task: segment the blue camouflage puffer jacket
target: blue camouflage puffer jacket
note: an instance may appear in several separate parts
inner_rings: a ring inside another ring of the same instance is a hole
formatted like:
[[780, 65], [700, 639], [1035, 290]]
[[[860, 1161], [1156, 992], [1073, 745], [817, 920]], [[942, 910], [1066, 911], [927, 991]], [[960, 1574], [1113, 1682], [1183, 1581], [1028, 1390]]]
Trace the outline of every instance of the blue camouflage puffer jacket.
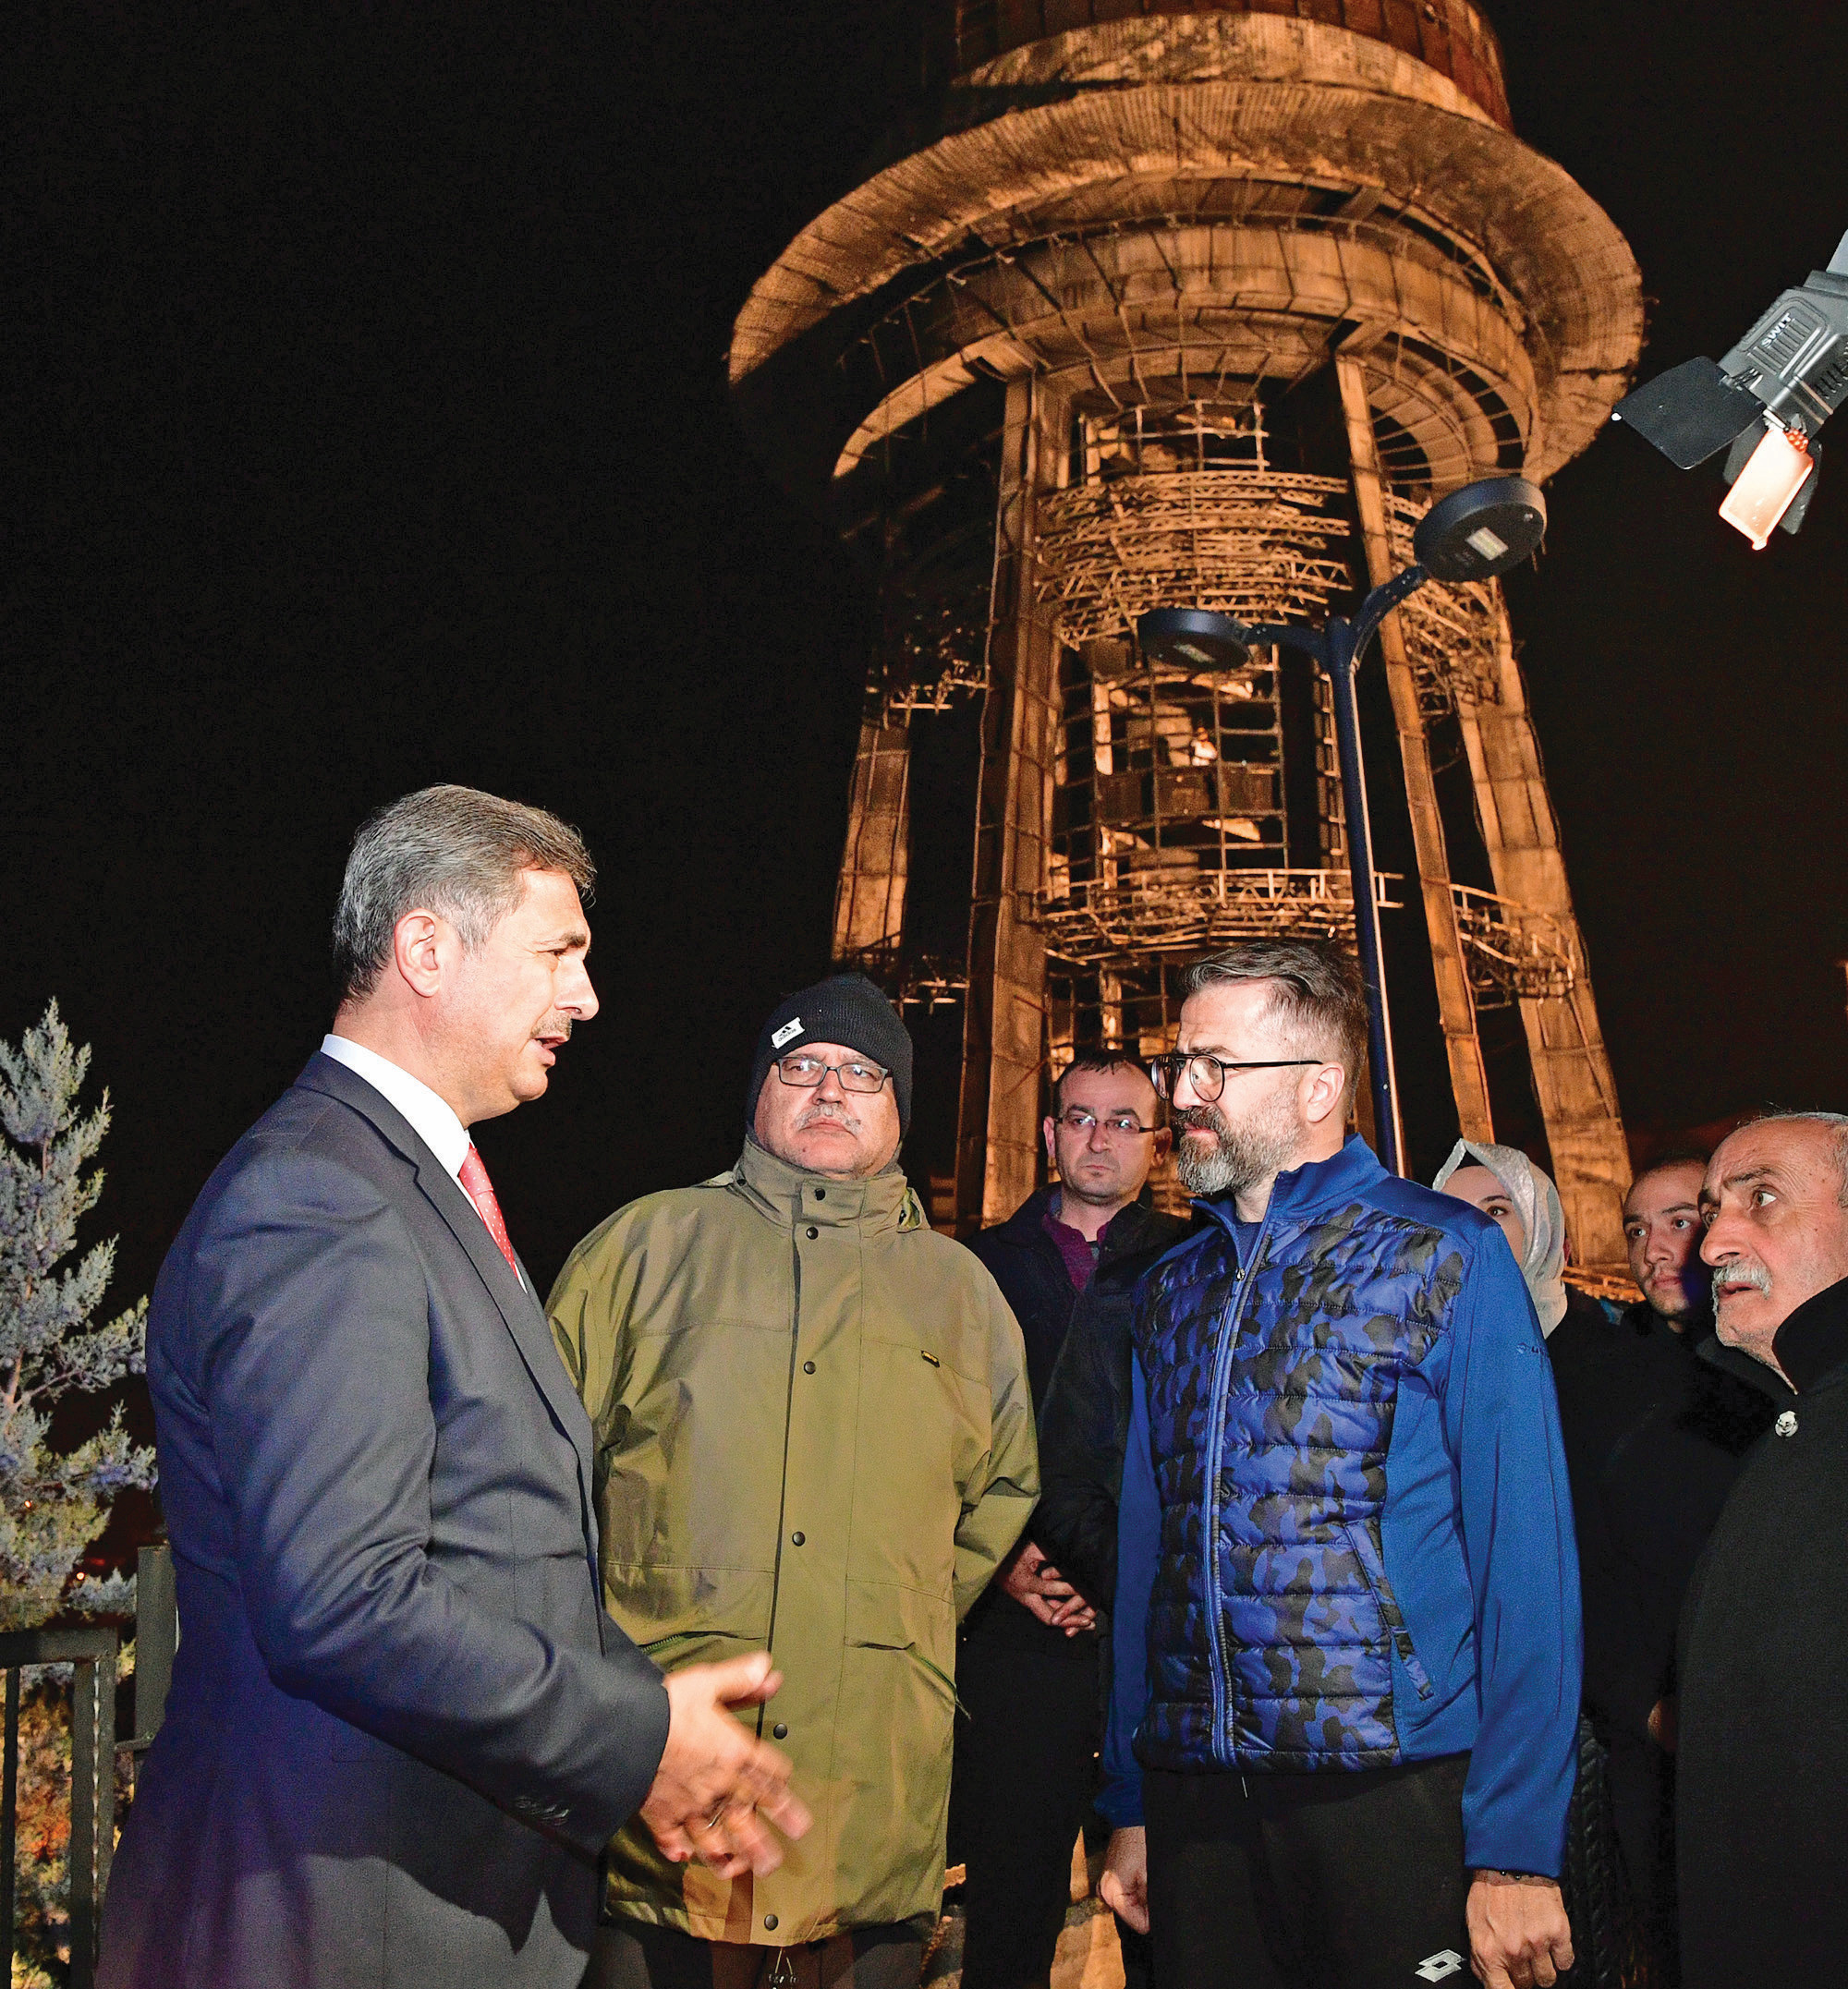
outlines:
[[1277, 1772], [1356, 1769], [1473, 1750], [1464, 1813], [1471, 1863], [1556, 1872], [1572, 1777], [1580, 1668], [1576, 1566], [1550, 1365], [1524, 1283], [1500, 1231], [1468, 1206], [1388, 1175], [1356, 1138], [1339, 1155], [1280, 1176], [1246, 1266], [1239, 1263], [1231, 1201], [1197, 1203], [1198, 1229], [1152, 1269], [1137, 1303], [1132, 1415], [1123, 1491], [1107, 1810], [1120, 1823], [1139, 1819], [1138, 1767]]

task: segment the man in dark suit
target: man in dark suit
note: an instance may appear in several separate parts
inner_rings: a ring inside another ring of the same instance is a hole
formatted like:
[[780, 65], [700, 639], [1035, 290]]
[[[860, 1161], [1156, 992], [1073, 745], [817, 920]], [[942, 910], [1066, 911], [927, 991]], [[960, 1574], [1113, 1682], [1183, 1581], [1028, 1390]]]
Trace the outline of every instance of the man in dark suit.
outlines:
[[215, 1170], [162, 1269], [150, 1322], [148, 1366], [183, 1631], [164, 1727], [144, 1765], [106, 1902], [100, 1981], [110, 1989], [245, 1984], [434, 1989], [578, 1983], [591, 1940], [598, 1850], [638, 1809], [668, 1857], [698, 1856], [734, 1874], [780, 1862], [759, 1809], [794, 1833], [805, 1825], [783, 1761], [727, 1712], [761, 1703], [778, 1683], [762, 1654], [663, 1678], [600, 1609], [589, 1421], [566, 1377], [467, 1127], [539, 1096], [572, 1025], [595, 1014], [580, 895], [594, 874], [578, 833], [550, 816], [460, 787], [407, 795], [364, 825], [348, 863], [334, 937], [344, 999], [321, 1054]]

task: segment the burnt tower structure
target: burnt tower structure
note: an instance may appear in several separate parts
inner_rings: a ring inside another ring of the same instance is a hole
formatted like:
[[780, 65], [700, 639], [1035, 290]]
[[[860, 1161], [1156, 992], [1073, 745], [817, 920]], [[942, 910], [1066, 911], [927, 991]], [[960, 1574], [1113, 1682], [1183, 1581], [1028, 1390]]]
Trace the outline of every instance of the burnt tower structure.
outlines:
[[[1431, 502], [1477, 477], [1515, 470], [1541, 481], [1587, 445], [1623, 390], [1642, 342], [1640, 279], [1623, 236], [1573, 178], [1514, 135], [1495, 36], [1467, 0], [1262, 0], [1173, 7], [1147, 0], [936, 0], [923, 10], [921, 102], [848, 193], [804, 229], [755, 286], [736, 323], [729, 374], [753, 443], [791, 487], [825, 502], [877, 576], [877, 618], [834, 920], [833, 951], [902, 994], [964, 998], [954, 1218], [965, 1226], [1006, 1215], [1037, 1184], [1044, 1080], [1081, 1040], [1153, 1051], [1172, 1041], [1177, 969], [1234, 938], [1292, 932], [1353, 934], [1343, 828], [1326, 686], [1305, 662], [1261, 652], [1237, 670], [1155, 666], [1137, 650], [1136, 618], [1153, 606], [1209, 606], [1253, 620], [1314, 619], [1410, 562], [1410, 528]], [[1380, 642], [1416, 862], [1400, 900], [1428, 931], [1451, 1085], [1465, 1134], [1494, 1136], [1478, 1012], [1514, 1004], [1578, 1258], [1619, 1265], [1627, 1150], [1536, 736], [1500, 587], [1429, 586], [1387, 621]], [[974, 835], [965, 945], [915, 930], [914, 845], [946, 808], [939, 775], [929, 826], [912, 821], [920, 751], [958, 723], [972, 734], [965, 796]], [[1433, 751], [1465, 767], [1473, 808], [1442, 806]], [[1473, 838], [1477, 889], [1452, 874], [1458, 837]]]

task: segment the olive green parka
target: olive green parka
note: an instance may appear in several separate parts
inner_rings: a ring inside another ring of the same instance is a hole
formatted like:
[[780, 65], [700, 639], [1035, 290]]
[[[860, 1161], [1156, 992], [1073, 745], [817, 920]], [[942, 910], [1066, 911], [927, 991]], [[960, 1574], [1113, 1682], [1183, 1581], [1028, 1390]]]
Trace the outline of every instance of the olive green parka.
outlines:
[[635, 1823], [611, 1847], [607, 1902], [614, 1913], [722, 1940], [784, 1946], [938, 1910], [954, 1731], [956, 1625], [1021, 1533], [1039, 1492], [1033, 1412], [1019, 1328], [989, 1272], [962, 1246], [932, 1231], [897, 1167], [865, 1181], [837, 1181], [793, 1167], [750, 1141], [735, 1170], [699, 1186], [650, 1195], [615, 1213], [572, 1253], [548, 1303], [557, 1343], [594, 1424], [603, 1597], [612, 1618], [666, 1670], [770, 1648], [785, 1683], [752, 1723], [794, 1760], [793, 1787], [814, 1813], [813, 1826], [769, 1877], [724, 1881], [704, 1867], [670, 1865]]

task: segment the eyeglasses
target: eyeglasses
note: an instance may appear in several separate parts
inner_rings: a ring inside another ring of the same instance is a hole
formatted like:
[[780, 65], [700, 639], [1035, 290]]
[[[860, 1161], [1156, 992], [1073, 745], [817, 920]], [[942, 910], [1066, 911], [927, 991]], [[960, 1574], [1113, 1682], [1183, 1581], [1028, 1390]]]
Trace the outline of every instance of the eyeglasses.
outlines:
[[782, 1083], [800, 1088], [815, 1088], [821, 1085], [830, 1071], [836, 1074], [845, 1092], [869, 1094], [879, 1092], [892, 1073], [868, 1060], [854, 1060], [838, 1066], [827, 1064], [821, 1058], [807, 1052], [796, 1052], [777, 1061], [776, 1068]]
[[1128, 1138], [1151, 1134], [1159, 1128], [1141, 1124], [1131, 1113], [1125, 1111], [1109, 1115], [1100, 1121], [1097, 1115], [1078, 1108], [1073, 1108], [1059, 1115], [1057, 1122], [1077, 1136], [1088, 1138], [1100, 1122], [1110, 1137]]
[[1183, 1075], [1202, 1103], [1215, 1102], [1223, 1093], [1226, 1073], [1266, 1069], [1319, 1065], [1324, 1059], [1271, 1060], [1259, 1061], [1233, 1061], [1201, 1053], [1185, 1053], [1176, 1051], [1149, 1060], [1148, 1070], [1159, 1098], [1170, 1102]]

